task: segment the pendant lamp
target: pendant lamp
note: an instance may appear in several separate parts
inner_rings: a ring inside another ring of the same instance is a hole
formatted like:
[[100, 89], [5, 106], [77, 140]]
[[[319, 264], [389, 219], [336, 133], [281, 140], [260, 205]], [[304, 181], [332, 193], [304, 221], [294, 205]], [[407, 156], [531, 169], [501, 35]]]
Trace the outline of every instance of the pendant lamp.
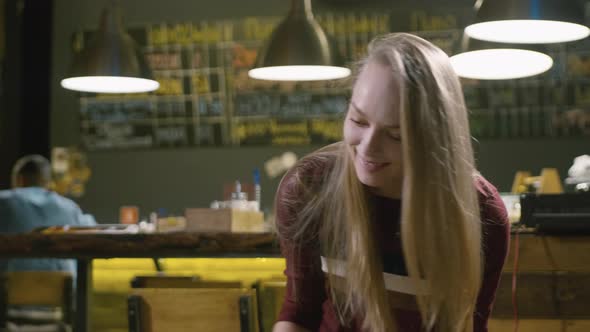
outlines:
[[84, 92], [101, 93], [136, 93], [153, 91], [159, 88], [159, 83], [152, 78], [151, 72], [137, 45], [123, 27], [121, 14], [119, 7], [112, 3], [102, 11], [99, 28], [85, 48], [74, 57], [69, 76], [61, 81], [61, 86], [67, 89]]
[[572, 0], [478, 0], [475, 5], [477, 12], [476, 22], [465, 28], [465, 33], [472, 38], [494, 42], [532, 44], [540, 44], [566, 42], [582, 39], [590, 35], [590, 30], [584, 23], [584, 9], [578, 1]]
[[497, 44], [470, 39], [464, 34], [464, 39], [463, 48], [465, 52], [455, 55], [450, 58], [451, 64], [458, 76], [465, 78], [481, 80], [495, 80], [516, 79], [534, 76], [545, 72], [551, 68], [553, 64], [553, 59], [549, 56], [530, 47], [525, 48], [519, 47], [517, 48], [510, 44]]
[[275, 29], [259, 53], [257, 58], [255, 67], [248, 72], [249, 76], [255, 79], [282, 81], [311, 81], [337, 79], [344, 78], [350, 75], [351, 71], [344, 66], [344, 61], [337, 52], [336, 48], [331, 44], [326, 34], [313, 15], [311, 7], [311, 0], [292, 0], [290, 10], [287, 16]]

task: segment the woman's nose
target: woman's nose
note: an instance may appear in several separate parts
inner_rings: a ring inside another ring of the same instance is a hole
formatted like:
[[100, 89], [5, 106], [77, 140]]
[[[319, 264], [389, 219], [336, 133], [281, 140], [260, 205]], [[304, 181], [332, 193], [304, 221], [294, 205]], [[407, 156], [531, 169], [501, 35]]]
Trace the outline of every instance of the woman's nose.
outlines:
[[379, 134], [375, 129], [371, 129], [366, 132], [361, 144], [362, 146], [361, 152], [366, 156], [375, 156], [379, 155], [382, 149], [381, 139]]

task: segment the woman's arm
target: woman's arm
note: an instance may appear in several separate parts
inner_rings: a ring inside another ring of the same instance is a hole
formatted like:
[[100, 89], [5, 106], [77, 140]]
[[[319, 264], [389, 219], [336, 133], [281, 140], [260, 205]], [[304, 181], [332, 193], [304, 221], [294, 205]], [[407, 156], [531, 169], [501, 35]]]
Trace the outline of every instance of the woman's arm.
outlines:
[[306, 329], [295, 324], [291, 322], [284, 321], [280, 321], [275, 324], [273, 328], [273, 332], [308, 332], [310, 331]]
[[508, 253], [510, 234], [510, 226], [506, 210], [498, 191], [492, 185], [486, 182], [484, 185], [487, 196], [480, 201], [482, 219], [483, 237], [483, 251], [485, 262], [484, 275], [477, 302], [476, 311], [474, 314], [474, 332], [488, 332], [487, 324], [492, 310], [496, 292], [505, 260]]
[[326, 298], [324, 274], [321, 268], [320, 254], [318, 250], [319, 246], [310, 241], [306, 244], [292, 239], [290, 235], [281, 234], [281, 230], [292, 228], [299, 220], [298, 215], [306, 202], [299, 182], [300, 176], [308, 176], [309, 172], [297, 173], [302, 170], [295, 168], [288, 173], [281, 182], [277, 191], [276, 208], [276, 220], [282, 253], [286, 260], [285, 274], [287, 279], [285, 298], [277, 320], [279, 323], [275, 326], [274, 331], [313, 331], [318, 329], [321, 323], [323, 315], [322, 308], [323, 303]]

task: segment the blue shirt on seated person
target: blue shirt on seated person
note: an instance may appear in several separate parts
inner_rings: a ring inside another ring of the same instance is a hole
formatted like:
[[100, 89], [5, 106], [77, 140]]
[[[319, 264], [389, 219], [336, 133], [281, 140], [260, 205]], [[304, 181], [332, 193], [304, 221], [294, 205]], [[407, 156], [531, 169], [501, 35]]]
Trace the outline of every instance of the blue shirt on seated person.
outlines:
[[[13, 168], [12, 177], [13, 190], [0, 190], [0, 233], [25, 233], [39, 227], [66, 225], [78, 226], [83, 225], [91, 226], [96, 224], [92, 215], [84, 214], [75, 202], [56, 193], [46, 189], [51, 177], [50, 165], [47, 159], [39, 155], [30, 155], [19, 159]], [[6, 259], [0, 260], [0, 271], [47, 271], [55, 270], [71, 272], [75, 278], [76, 268], [75, 261], [62, 259], [22, 259]]]

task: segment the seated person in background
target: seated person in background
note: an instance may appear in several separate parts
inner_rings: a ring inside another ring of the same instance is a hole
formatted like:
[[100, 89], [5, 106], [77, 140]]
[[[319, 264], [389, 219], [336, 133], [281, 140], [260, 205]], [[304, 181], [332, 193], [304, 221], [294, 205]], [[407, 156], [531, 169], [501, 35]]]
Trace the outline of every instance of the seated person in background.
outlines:
[[[73, 201], [47, 189], [51, 178], [51, 170], [49, 161], [41, 155], [28, 155], [18, 160], [15, 164], [12, 171], [12, 190], [0, 190], [0, 233], [22, 233], [29, 232], [35, 228], [42, 227], [64, 225], [71, 225], [75, 226], [84, 225], [92, 226], [96, 224], [94, 219], [91, 215], [83, 214], [78, 205]], [[76, 266], [74, 260], [54, 259], [11, 259], [7, 260], [0, 260], [0, 271], [40, 271], [55, 270], [71, 272], [75, 278]]]

